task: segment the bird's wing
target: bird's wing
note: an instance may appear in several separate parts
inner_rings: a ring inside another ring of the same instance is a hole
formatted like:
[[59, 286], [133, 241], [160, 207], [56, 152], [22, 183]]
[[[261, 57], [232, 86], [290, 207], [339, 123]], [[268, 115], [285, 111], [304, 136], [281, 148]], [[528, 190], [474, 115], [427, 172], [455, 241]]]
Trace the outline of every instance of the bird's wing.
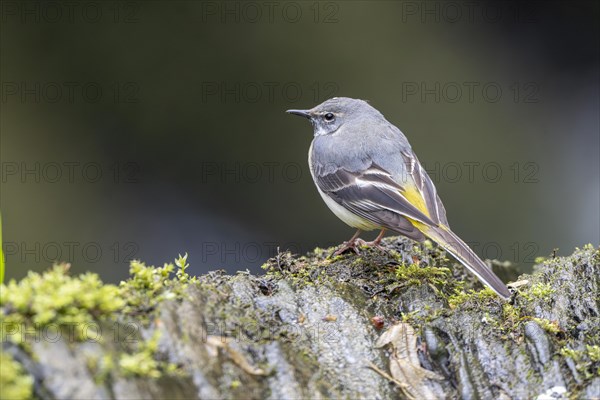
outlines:
[[405, 182], [400, 182], [387, 172], [375, 164], [358, 173], [339, 168], [335, 172], [315, 177], [319, 188], [346, 209], [378, 225], [404, 234], [416, 240], [428, 237], [434, 240], [455, 257], [484, 283], [505, 299], [509, 298], [511, 294], [505, 285], [477, 255], [456, 235], [452, 232], [445, 222], [445, 213], [431, 180], [423, 170], [416, 172], [420, 165], [417, 161]]
[[[338, 203], [354, 213], [376, 224], [392, 230], [398, 230], [397, 217], [399, 215], [432, 227], [438, 225], [431, 218], [426, 206], [426, 201], [412, 182], [412, 179], [407, 179], [407, 182], [399, 182], [388, 172], [372, 162], [371, 167], [359, 172], [352, 172], [340, 167], [332, 173], [316, 175], [316, 183], [320, 189]], [[391, 217], [395, 215], [396, 225]], [[389, 211], [383, 214], [382, 211]]]
[[423, 212], [429, 216], [436, 224], [442, 224], [448, 226], [448, 223], [445, 209], [438, 195], [434, 184], [426, 171], [418, 160], [415, 154], [410, 150], [404, 150], [400, 152], [406, 168], [406, 178], [401, 177], [395, 179], [400, 180], [406, 179], [406, 184], [405, 195]]

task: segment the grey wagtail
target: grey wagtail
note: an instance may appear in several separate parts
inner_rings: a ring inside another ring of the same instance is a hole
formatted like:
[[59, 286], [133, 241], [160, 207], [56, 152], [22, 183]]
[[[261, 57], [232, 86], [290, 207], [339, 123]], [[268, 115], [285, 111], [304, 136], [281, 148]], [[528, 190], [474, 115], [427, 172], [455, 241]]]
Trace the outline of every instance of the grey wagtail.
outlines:
[[[351, 249], [357, 252], [357, 245], [378, 246], [386, 230], [392, 230], [421, 243], [427, 238], [436, 242], [459, 261], [480, 280], [503, 298], [507, 299], [512, 295], [507, 287], [477, 255], [455, 234], [450, 230], [445, 209], [429, 176], [420, 163], [403, 133], [395, 126], [386, 120], [382, 114], [363, 100], [340, 97], [330, 99], [309, 110], [286, 110], [290, 113], [308, 118], [313, 125], [314, 137], [309, 152], [309, 164], [311, 173], [320, 195], [334, 214], [348, 225], [357, 229], [356, 233], [337, 250], [335, 255]], [[359, 238], [360, 231], [382, 230], [373, 242], [365, 242]]]

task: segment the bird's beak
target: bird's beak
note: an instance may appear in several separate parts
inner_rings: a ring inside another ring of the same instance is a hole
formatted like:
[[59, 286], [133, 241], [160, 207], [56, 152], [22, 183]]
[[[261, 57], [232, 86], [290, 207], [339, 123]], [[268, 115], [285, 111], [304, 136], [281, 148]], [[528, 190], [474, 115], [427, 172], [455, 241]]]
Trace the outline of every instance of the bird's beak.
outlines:
[[296, 115], [304, 117], [309, 119], [311, 118], [310, 111], [311, 110], [303, 110], [291, 109], [286, 111], [287, 113]]

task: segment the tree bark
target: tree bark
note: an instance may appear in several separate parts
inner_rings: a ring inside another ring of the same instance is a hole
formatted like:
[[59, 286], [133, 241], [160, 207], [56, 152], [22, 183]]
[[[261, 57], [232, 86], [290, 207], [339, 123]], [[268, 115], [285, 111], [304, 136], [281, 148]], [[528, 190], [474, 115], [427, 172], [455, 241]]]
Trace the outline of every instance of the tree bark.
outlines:
[[[364, 249], [360, 255], [351, 254], [330, 258], [331, 249], [300, 256], [282, 252], [265, 264], [266, 274], [257, 276], [244, 272], [229, 276], [223, 272], [211, 272], [185, 285], [185, 291], [146, 308], [115, 313], [114, 319], [102, 317], [97, 319], [105, 340], [76, 341], [63, 336], [54, 341], [35, 339], [33, 333], [21, 344], [3, 336], [3, 349], [32, 377], [35, 397], [46, 399], [154, 398], [249, 399], [347, 398], [383, 399], [396, 398], [501, 399], [600, 398], [600, 250], [589, 246], [575, 251], [571, 256], [551, 258], [537, 265], [532, 275], [515, 276], [514, 267], [495, 264], [495, 271], [505, 279], [518, 280], [512, 300], [503, 302], [466, 273], [462, 267], [438, 248], [399, 238], [388, 238], [382, 243], [386, 250]], [[121, 353], [134, 354], [145, 340], [157, 342], [146, 354], [157, 363], [149, 372], [125, 373], [126, 368], [107, 361]], [[3, 316], [12, 313], [10, 303], [2, 306]]]

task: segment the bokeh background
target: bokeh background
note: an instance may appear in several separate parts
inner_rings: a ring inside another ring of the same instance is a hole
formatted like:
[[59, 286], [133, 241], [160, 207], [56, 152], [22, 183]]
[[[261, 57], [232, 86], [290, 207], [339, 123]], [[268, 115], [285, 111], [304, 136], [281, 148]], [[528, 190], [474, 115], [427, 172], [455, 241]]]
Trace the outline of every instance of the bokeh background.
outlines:
[[20, 278], [30, 270], [45, 270], [56, 260], [71, 262], [75, 271], [95, 271], [109, 282], [125, 278], [131, 257], [160, 265], [188, 251], [192, 272], [197, 274], [216, 269], [259, 271], [259, 266], [279, 248], [299, 253], [343, 242], [354, 232], [329, 212], [314, 188], [306, 162], [313, 131], [307, 121], [285, 114], [287, 108], [309, 108], [332, 96], [346, 96], [367, 99], [407, 135], [421, 161], [430, 172], [445, 203], [451, 225], [482, 257], [509, 260], [528, 270], [536, 256], [571, 253], [575, 246], [600, 243], [599, 84], [599, 7], [596, 1], [484, 2], [406, 1], [283, 1], [263, 2], [169, 1], [79, 2], [2, 1], [0, 52], [1, 107], [0, 120], [2, 170], [0, 195], [8, 278]]

